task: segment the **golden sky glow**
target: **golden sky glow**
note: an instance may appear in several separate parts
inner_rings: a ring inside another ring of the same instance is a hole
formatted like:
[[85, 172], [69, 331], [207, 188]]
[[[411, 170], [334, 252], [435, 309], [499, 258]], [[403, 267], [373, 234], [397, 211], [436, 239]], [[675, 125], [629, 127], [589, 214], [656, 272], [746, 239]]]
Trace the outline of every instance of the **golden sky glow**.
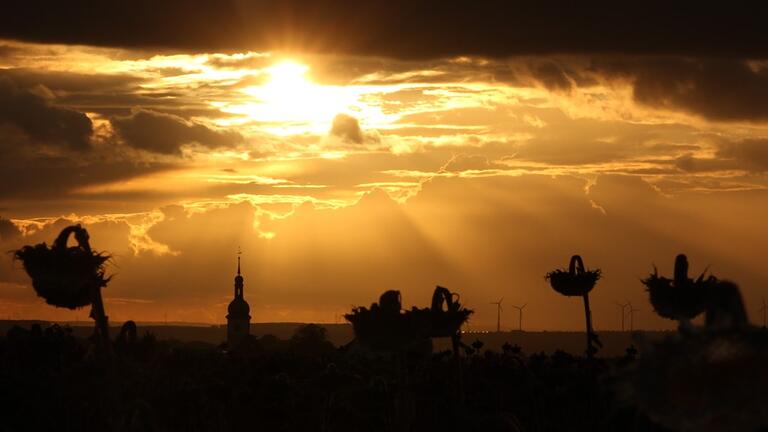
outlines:
[[[0, 114], [5, 189], [0, 189], [0, 215], [8, 231], [0, 231], [0, 250], [51, 239], [68, 220], [87, 224], [96, 245], [115, 254], [115, 279], [105, 293], [112, 319], [181, 320], [220, 323], [230, 292], [235, 250], [243, 246], [246, 289], [257, 321], [331, 321], [352, 304], [370, 303], [385, 289], [402, 289], [405, 303], [424, 303], [436, 283], [458, 291], [478, 311], [472, 324], [480, 328], [495, 325], [495, 310], [488, 303], [500, 296], [532, 305], [528, 323], [538, 329], [580, 328], [578, 308], [547, 290], [542, 275], [578, 251], [607, 274], [594, 299], [597, 326], [616, 327], [612, 302], [628, 299], [643, 305], [646, 297], [637, 280], [656, 263], [668, 271], [675, 253], [686, 251], [697, 269], [711, 264], [715, 272], [742, 282], [747, 300], [759, 299], [768, 279], [757, 239], [768, 234], [762, 221], [768, 214], [768, 124], [762, 119], [725, 118], [694, 93], [707, 87], [694, 76], [678, 79], [681, 96], [659, 97], [627, 58], [576, 56], [518, 57], [502, 60], [466, 56], [433, 60], [400, 60], [294, 52], [162, 53], [70, 45], [47, 45], [0, 40], [0, 99], [0, 103], [19, 105], [18, 114]], [[52, 309], [35, 297], [19, 267], [5, 255], [0, 262], [0, 317], [85, 318], [85, 313]], [[29, 118], [81, 122], [71, 127], [32, 128]], [[640, 321], [648, 328], [668, 325], [647, 312]], [[749, 70], [764, 74], [765, 62], [752, 62]], [[78, 132], [86, 122], [92, 130]]]

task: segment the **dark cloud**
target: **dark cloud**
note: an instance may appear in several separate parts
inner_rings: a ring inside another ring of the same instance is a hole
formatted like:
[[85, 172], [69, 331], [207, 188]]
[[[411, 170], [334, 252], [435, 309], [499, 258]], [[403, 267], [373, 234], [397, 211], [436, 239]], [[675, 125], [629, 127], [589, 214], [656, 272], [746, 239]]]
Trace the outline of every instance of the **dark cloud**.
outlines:
[[[179, 111], [186, 108], [178, 103], [185, 95], [156, 91], [140, 91], [139, 85], [146, 79], [126, 74], [93, 73], [89, 74], [29, 68], [9, 68], [0, 70], [0, 77], [7, 77], [19, 87], [56, 101], [58, 105], [81, 111], [98, 113], [104, 115], [129, 115], [132, 107], [139, 106], [158, 111], [172, 110]], [[216, 112], [208, 108], [208, 112]]]
[[[568, 93], [575, 87], [581, 88], [594, 86], [602, 82], [613, 84], [620, 81], [628, 82], [632, 86], [634, 101], [649, 107], [689, 113], [717, 121], [768, 121], [768, 66], [765, 62], [731, 58], [657, 56], [653, 55], [625, 56], [595, 54], [591, 55], [522, 56], [511, 59], [495, 59], [433, 60], [421, 62], [361, 60], [347, 64], [346, 82], [357, 80], [377, 84], [406, 83], [446, 83], [472, 81], [484, 81], [520, 87], [542, 86], [551, 91]], [[336, 69], [321, 65], [320, 73], [323, 78]], [[390, 97], [399, 97], [401, 92]], [[419, 89], [408, 89], [415, 93]]]
[[[19, 201], [32, 202], [39, 202], [42, 211], [54, 207], [53, 201], [72, 199], [76, 190], [83, 187], [119, 181], [174, 168], [170, 163], [143, 163], [127, 160], [108, 158], [103, 155], [84, 155], [80, 157], [64, 155], [56, 156], [11, 149], [3, 145], [0, 145], [0, 201], [12, 199], [14, 204], [8, 205], [13, 209]], [[103, 202], [124, 203], [115, 195], [100, 198]], [[80, 202], [88, 197], [80, 197]], [[5, 137], [0, 129], [0, 136]]]
[[559, 1], [529, 2], [525, 3], [496, 0], [480, 2], [408, 1], [404, 0], [367, 2], [353, 0], [287, 1], [231, 0], [190, 4], [183, 0], [115, 2], [24, 0], [5, 4], [0, 24], [0, 37], [32, 41], [144, 48], [168, 48], [200, 51], [291, 48], [312, 51], [408, 58], [429, 58], [468, 55], [495, 57], [526, 54], [584, 53], [610, 53], [681, 54], [750, 57], [766, 57], [768, 53], [768, 33], [764, 31], [768, 6], [761, 3], [731, 3], [727, 4], [651, 1], [578, 3]]
[[701, 158], [697, 157], [692, 154], [685, 154], [674, 159], [673, 164], [675, 168], [687, 172], [700, 172], [717, 171], [734, 167], [734, 164], [729, 162], [724, 163], [720, 160], [712, 158]]
[[20, 49], [16, 47], [11, 46], [4, 44], [0, 44], [0, 59], [13, 57], [14, 55], [20, 51]]
[[11, 221], [0, 216], [0, 242], [5, 242], [10, 241], [20, 236], [21, 232], [17, 226]]
[[[540, 57], [521, 59], [521, 63], [518, 67], [517, 76], [517, 82], [511, 80], [510, 84], [515, 85], [529, 84], [525, 78], [529, 76], [534, 80], [542, 84], [546, 88], [551, 91], [569, 92], [574, 86], [583, 87], [587, 87], [599, 84], [590, 70], [583, 65], [584, 58], [578, 57], [571, 57], [555, 58], [551, 60], [544, 60]], [[497, 64], [496, 69], [495, 76], [502, 76], [499, 66]]]
[[759, 173], [768, 171], [768, 139], [749, 139], [740, 141], [723, 141], [716, 144], [716, 150], [714, 156], [709, 158], [697, 157], [692, 154], [682, 155], [674, 160], [674, 167], [686, 172], [707, 172], [729, 170], [740, 170]]
[[25, 134], [32, 140], [41, 144], [56, 145], [75, 150], [85, 150], [91, 148], [90, 137], [93, 131], [92, 121], [83, 113], [70, 109], [53, 105], [49, 100], [41, 96], [39, 92], [34, 92], [21, 88], [7, 77], [0, 76], [0, 126], [9, 125], [16, 128]]
[[731, 159], [736, 161], [742, 166], [750, 170], [757, 171], [768, 171], [768, 139], [751, 139], [738, 142], [732, 142], [721, 144], [717, 152], [717, 157], [727, 159]]
[[633, 82], [634, 101], [652, 107], [693, 113], [712, 120], [729, 121], [749, 120], [762, 121], [768, 120], [768, 68], [754, 66], [743, 60], [713, 59], [648, 58], [644, 59], [609, 61], [596, 61], [593, 67], [611, 77], [625, 77]]
[[101, 92], [128, 91], [138, 89], [138, 85], [146, 79], [126, 74], [119, 74], [99, 73], [87, 74], [71, 72], [26, 68], [9, 68], [0, 70], [0, 76], [6, 76], [16, 83], [19, 87], [30, 88], [40, 85], [44, 86], [54, 92], [70, 93], [75, 92]]
[[563, 70], [559, 66], [552, 62], [548, 62], [536, 67], [533, 71], [534, 75], [538, 78], [547, 89], [558, 91], [570, 91], [572, 87], [572, 84], [570, 80]]
[[364, 134], [360, 127], [357, 118], [342, 113], [335, 116], [332, 123], [331, 132], [330, 130], [331, 135], [338, 137], [343, 140], [349, 142], [359, 144], [363, 143], [364, 139]]
[[[732, 158], [721, 158], [718, 153], [713, 157], [700, 157], [693, 154], [688, 154], [682, 155], [672, 160], [671, 166], [676, 169], [685, 173], [715, 173], [725, 171], [761, 171], [765, 168], [754, 170], [750, 163], [745, 163], [745, 161]], [[695, 183], [693, 179], [679, 179], [680, 184], [688, 188]]]
[[111, 119], [112, 124], [117, 132], [130, 146], [156, 153], [165, 154], [179, 154], [182, 145], [195, 143], [209, 148], [228, 147], [242, 141], [242, 137], [234, 132], [225, 132], [212, 129], [204, 125], [186, 121], [180, 117], [143, 110], [139, 110], [127, 117], [116, 117]]
[[[551, 91], [568, 93], [575, 87], [591, 87], [603, 82], [612, 84], [622, 80], [632, 85], [634, 102], [649, 107], [689, 113], [717, 121], [768, 121], [768, 66], [765, 62], [730, 58], [653, 56], [621, 56], [596, 54], [581, 56], [526, 56], [508, 60], [467, 59], [463, 61], [426, 61], [419, 65], [409, 62], [395, 61], [382, 66], [378, 72], [368, 70], [358, 71], [367, 78], [374, 77], [370, 82], [382, 84], [397, 82], [439, 82], [486, 81], [520, 87], [542, 86]], [[369, 61], [360, 63], [365, 67], [374, 67], [377, 63]], [[420, 75], [420, 71], [429, 71], [428, 75]]]
[[[0, 161], [0, 200], [14, 209], [20, 201], [31, 203], [47, 200], [40, 206], [49, 205], [53, 199], [61, 200], [72, 199], [73, 193], [83, 187], [113, 182], [172, 168], [172, 164], [164, 163], [135, 161], [126, 156], [122, 156], [112, 141], [98, 148], [92, 145], [93, 124], [89, 118], [81, 112], [52, 104], [57, 99], [47, 87], [40, 85], [37, 79], [22, 79], [24, 86], [18, 85], [7, 76], [0, 76]], [[77, 88], [79, 79], [70, 83]]]

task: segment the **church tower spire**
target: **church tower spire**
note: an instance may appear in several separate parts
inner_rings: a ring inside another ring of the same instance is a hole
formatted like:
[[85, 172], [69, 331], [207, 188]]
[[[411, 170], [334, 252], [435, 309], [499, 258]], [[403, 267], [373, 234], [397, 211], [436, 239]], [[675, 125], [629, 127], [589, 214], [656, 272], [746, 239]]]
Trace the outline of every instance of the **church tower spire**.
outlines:
[[235, 278], [234, 289], [234, 295], [235, 299], [243, 297], [243, 293], [244, 279], [241, 274], [241, 258], [240, 256], [242, 253], [239, 247], [238, 250], [237, 255], [237, 274]]
[[234, 298], [230, 303], [228, 308], [227, 323], [227, 341], [230, 349], [236, 349], [249, 334], [250, 326], [250, 308], [247, 302], [244, 298], [243, 287], [244, 289], [244, 279], [241, 273], [241, 251], [238, 247], [237, 258], [237, 274], [234, 279]]

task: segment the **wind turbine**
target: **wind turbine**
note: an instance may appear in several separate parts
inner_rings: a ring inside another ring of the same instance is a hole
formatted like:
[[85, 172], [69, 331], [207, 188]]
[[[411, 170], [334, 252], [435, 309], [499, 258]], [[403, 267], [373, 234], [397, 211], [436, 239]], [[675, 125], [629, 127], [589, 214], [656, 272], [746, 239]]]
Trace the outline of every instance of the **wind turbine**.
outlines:
[[629, 307], [630, 327], [630, 331], [633, 331], [634, 329], [633, 322], [634, 312], [638, 312], [639, 310], [640, 309], [636, 309], [632, 306], [631, 302], [628, 302]]
[[762, 299], [762, 306], [759, 310], [761, 313], [762, 311], [763, 321], [763, 327], [765, 330], [766, 326], [766, 311], [768, 311], [768, 305], [766, 305], [766, 301], [764, 297]]
[[491, 304], [497, 305], [497, 332], [500, 332], [500, 317], [501, 313], [503, 310], [502, 305], [501, 307], [503, 301], [503, 297], [496, 302], [491, 302]]
[[625, 331], [625, 326], [626, 308], [631, 306], [632, 305], [628, 302], [623, 304], [618, 302], [615, 302], [616, 305], [621, 308], [621, 332]]
[[519, 331], [523, 332], [522, 331], [522, 322], [523, 310], [527, 305], [527, 303], [526, 303], [521, 306], [519, 306], [513, 305], [513, 307], [517, 309], [519, 312]]

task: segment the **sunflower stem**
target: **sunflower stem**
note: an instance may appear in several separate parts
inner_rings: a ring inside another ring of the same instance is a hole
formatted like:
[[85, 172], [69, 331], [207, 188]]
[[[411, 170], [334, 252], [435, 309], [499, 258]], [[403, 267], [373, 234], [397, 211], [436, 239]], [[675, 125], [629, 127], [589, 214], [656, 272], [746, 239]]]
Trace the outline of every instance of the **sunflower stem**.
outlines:
[[92, 307], [90, 315], [95, 320], [95, 334], [97, 347], [100, 346], [100, 351], [109, 355], [111, 351], [108, 322], [108, 317], [105, 312], [100, 287], [95, 287], [92, 296]]
[[589, 297], [587, 292], [583, 296], [584, 307], [585, 311], [586, 326], [587, 348], [587, 353], [588, 359], [592, 360], [594, 355], [593, 342], [593, 333], [591, 317], [591, 313], [589, 303]]
[[460, 411], [463, 410], [464, 400], [464, 395], [462, 371], [462, 362], [459, 351], [461, 347], [460, 338], [460, 330], [451, 336], [453, 355], [454, 371], [455, 387], [454, 391], [455, 391], [454, 407]]

